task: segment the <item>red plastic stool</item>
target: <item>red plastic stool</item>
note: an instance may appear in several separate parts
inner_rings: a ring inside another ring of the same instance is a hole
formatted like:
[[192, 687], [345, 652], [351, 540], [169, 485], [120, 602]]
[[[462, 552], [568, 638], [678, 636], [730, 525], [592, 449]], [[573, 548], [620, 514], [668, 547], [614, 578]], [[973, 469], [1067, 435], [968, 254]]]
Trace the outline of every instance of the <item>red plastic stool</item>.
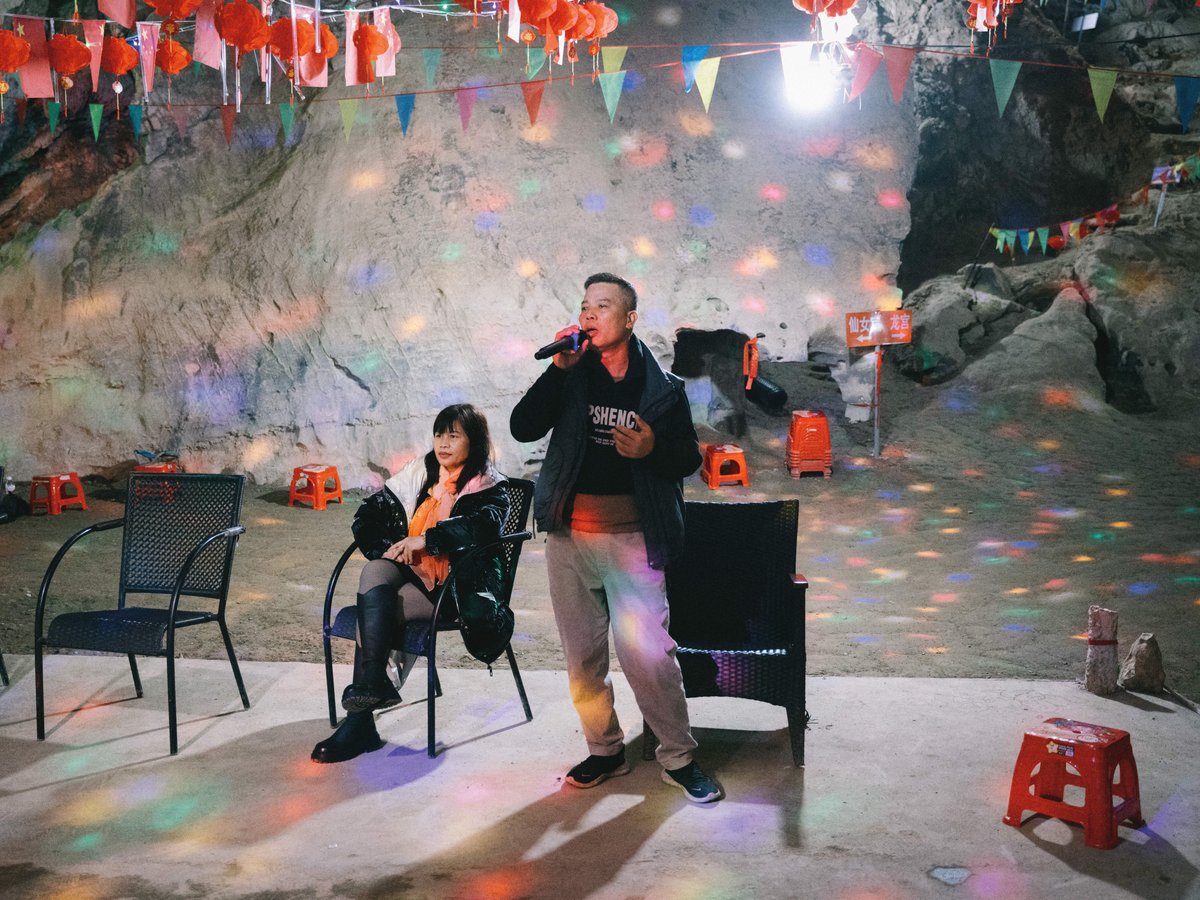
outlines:
[[[65, 507], [77, 506], [86, 511], [87, 507], [84, 491], [78, 475], [74, 472], [34, 476], [31, 481], [30, 494], [30, 507], [35, 513], [39, 508], [45, 509], [48, 515], [59, 515]], [[62, 489], [64, 485], [72, 486], [75, 493], [71, 495], [64, 495]], [[40, 487], [42, 496], [38, 496]]]
[[702, 467], [702, 477], [711, 490], [723, 484], [738, 483], [744, 486], [749, 486], [748, 472], [742, 448], [735, 444], [716, 444], [714, 445], [702, 445], [704, 456]]
[[[1145, 825], [1141, 814], [1138, 775], [1128, 732], [1061, 718], [1052, 718], [1026, 733], [1015, 765], [1005, 824], [1020, 827], [1023, 811], [1028, 810], [1083, 825], [1086, 846], [1108, 850], [1118, 844], [1117, 826], [1127, 821], [1135, 828]], [[1084, 790], [1083, 805], [1064, 803], [1064, 791], [1070, 785]], [[1122, 801], [1114, 806], [1114, 796]]]
[[313, 464], [294, 468], [289, 493], [288, 505], [293, 506], [298, 501], [310, 502], [315, 510], [324, 510], [328, 501], [343, 502], [342, 490], [339, 475], [336, 467], [322, 464]]
[[795, 410], [792, 415], [787, 442], [787, 465], [789, 473], [793, 478], [799, 478], [803, 472], [817, 472], [828, 478], [831, 474], [832, 457], [828, 421], [824, 413], [805, 410]]

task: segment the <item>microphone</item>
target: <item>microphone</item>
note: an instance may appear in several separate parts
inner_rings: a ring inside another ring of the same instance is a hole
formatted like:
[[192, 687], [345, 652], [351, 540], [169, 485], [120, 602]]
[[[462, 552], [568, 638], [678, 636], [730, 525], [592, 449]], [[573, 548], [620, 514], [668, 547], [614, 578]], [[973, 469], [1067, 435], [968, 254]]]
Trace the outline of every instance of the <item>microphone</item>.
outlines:
[[585, 335], [582, 331], [576, 331], [537, 350], [534, 355], [535, 360], [542, 360], [554, 356], [563, 351], [575, 352], [579, 349]]

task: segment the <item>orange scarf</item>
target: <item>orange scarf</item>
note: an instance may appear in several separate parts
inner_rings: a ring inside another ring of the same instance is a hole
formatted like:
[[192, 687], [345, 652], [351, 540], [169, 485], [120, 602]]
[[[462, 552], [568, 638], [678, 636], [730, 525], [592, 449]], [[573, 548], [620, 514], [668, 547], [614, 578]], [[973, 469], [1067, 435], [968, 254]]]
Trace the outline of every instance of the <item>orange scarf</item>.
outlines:
[[[430, 488], [429, 496], [415, 509], [409, 529], [409, 536], [420, 536], [439, 522], [450, 517], [457, 495], [457, 479], [461, 469], [451, 474], [443, 467], [439, 467], [439, 481]], [[449, 571], [449, 559], [444, 556], [434, 556], [421, 552], [411, 568], [421, 579], [428, 590], [445, 581]]]

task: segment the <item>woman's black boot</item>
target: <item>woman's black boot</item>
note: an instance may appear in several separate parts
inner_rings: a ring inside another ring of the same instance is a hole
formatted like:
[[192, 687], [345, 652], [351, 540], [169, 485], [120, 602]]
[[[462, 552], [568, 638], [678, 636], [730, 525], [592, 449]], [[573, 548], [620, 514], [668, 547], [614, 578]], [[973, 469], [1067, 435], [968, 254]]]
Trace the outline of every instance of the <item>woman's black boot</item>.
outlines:
[[363, 712], [395, 706], [401, 702], [401, 697], [387, 675], [386, 668], [396, 626], [397, 590], [389, 585], [378, 585], [364, 594], [358, 594], [356, 606], [359, 642], [355, 649], [353, 682], [343, 691], [342, 706], [350, 713]]
[[312, 760], [319, 763], [338, 763], [354, 758], [363, 753], [379, 749], [384, 743], [377, 732], [373, 715], [369, 712], [351, 713], [330, 737], [314, 746], [311, 756]]

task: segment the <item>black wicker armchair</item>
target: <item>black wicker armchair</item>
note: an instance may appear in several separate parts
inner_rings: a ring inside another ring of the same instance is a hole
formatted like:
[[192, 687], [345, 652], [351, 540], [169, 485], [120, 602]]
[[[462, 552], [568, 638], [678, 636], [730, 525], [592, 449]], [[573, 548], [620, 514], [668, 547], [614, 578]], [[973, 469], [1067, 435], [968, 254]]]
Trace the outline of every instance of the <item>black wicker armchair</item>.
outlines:
[[[794, 765], [804, 765], [804, 734], [808, 716], [805, 706], [805, 644], [804, 605], [807, 582], [802, 575], [794, 574], [798, 517], [798, 500], [748, 503], [686, 502], [684, 555], [669, 567], [667, 574], [671, 634], [675, 639], [687, 696], [729, 696], [762, 701], [786, 708]], [[658, 740], [644, 723], [643, 758], [651, 760]]]
[[[237, 537], [246, 530], [239, 522], [244, 478], [240, 475], [134, 473], [130, 478], [124, 518], [97, 523], [72, 535], [56, 554], [44, 575], [36, 607], [34, 640], [37, 738], [45, 738], [43, 652], [47, 647], [123, 653], [127, 654], [137, 696], [144, 696], [135, 656], [154, 656], [166, 658], [170, 753], [178, 751], [175, 679], [175, 630], [214, 621], [219, 626], [244, 709], [250, 706], [224, 616]], [[53, 576], [70, 547], [91, 533], [124, 527], [117, 609], [62, 613], [52, 618], [44, 635], [43, 624]], [[128, 595], [168, 595], [167, 606], [128, 606]], [[211, 600], [206, 610], [180, 609], [180, 597]]]
[[[436, 754], [435, 700], [442, 692], [436, 669], [437, 636], [439, 632], [457, 631], [459, 627], [457, 620], [442, 615], [442, 606], [458, 569], [476, 555], [499, 553], [504, 565], [503, 595], [497, 598], [503, 604], [509, 603], [523, 543], [532, 536], [525, 528], [533, 496], [533, 482], [521, 479], [509, 479], [506, 483], [510, 500], [510, 508], [499, 539], [474, 549], [452, 566], [446, 582], [435, 593], [433, 618], [428, 621], [415, 620], [407, 622], [393, 649], [425, 658], [427, 662], [427, 753], [432, 759]], [[338, 720], [333, 673], [331, 636], [352, 641], [356, 639], [357, 616], [355, 605], [342, 607], [334, 614], [333, 603], [340, 576], [346, 564], [358, 550], [353, 542], [343, 552], [330, 577], [323, 609], [323, 638], [328, 708], [330, 725], [335, 726]], [[532, 712], [510, 641], [505, 651], [527, 721], [532, 721]]]

